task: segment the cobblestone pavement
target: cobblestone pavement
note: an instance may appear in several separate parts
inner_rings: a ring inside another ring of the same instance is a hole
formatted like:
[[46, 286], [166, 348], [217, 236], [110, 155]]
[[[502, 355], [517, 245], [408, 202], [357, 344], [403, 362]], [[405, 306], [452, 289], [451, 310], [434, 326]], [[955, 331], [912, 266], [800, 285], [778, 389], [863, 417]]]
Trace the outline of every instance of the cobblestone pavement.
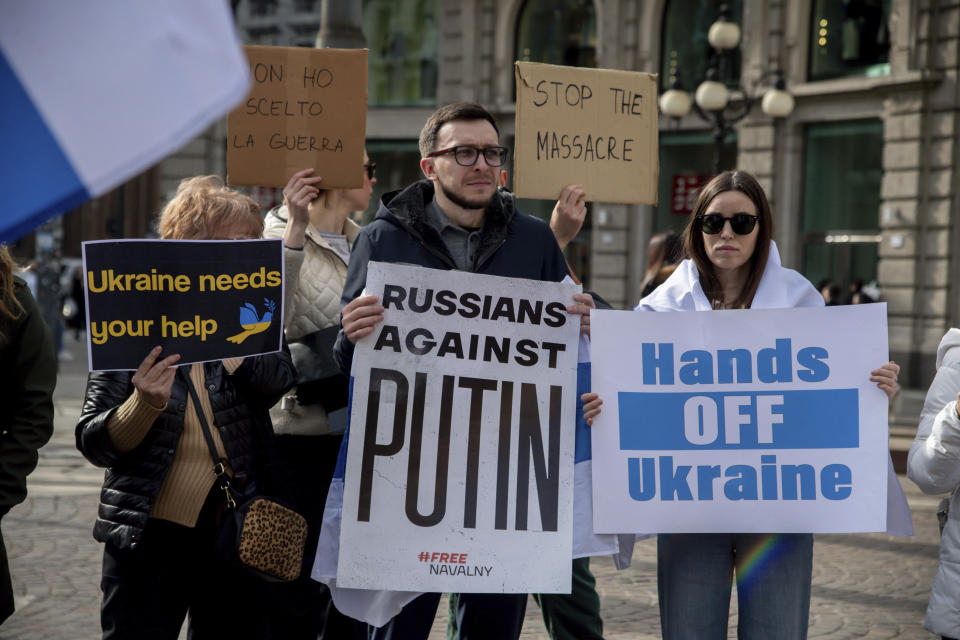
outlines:
[[[41, 452], [41, 464], [29, 480], [29, 498], [3, 518], [3, 532], [11, 562], [17, 611], [0, 629], [1, 640], [83, 640], [99, 638], [98, 606], [101, 547], [90, 536], [103, 472], [90, 466], [74, 448], [73, 433], [83, 388], [85, 362], [82, 354], [63, 364], [57, 391], [56, 432], [51, 442]], [[809, 637], [818, 639], [893, 638], [906, 640], [935, 638], [921, 627], [937, 556], [936, 497], [923, 495], [904, 477], [900, 478], [909, 498], [916, 531], [915, 537], [903, 539], [877, 534], [821, 535], [816, 536]], [[606, 638], [617, 640], [659, 638], [659, 620], [656, 597], [655, 542], [651, 540], [637, 544], [630, 569], [618, 573], [607, 558], [592, 561], [601, 599]], [[536, 605], [529, 601], [523, 639], [547, 639]], [[444, 639], [446, 603], [441, 604], [430, 640]], [[736, 606], [732, 607], [729, 638], [736, 637]]]

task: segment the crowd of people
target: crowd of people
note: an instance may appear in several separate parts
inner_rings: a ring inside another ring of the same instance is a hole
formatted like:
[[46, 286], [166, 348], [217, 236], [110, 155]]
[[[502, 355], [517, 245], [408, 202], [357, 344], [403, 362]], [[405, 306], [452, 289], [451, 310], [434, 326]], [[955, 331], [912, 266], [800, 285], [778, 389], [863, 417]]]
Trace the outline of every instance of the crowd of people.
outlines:
[[[187, 618], [190, 638], [269, 638], [424, 639], [430, 634], [441, 593], [421, 594], [385, 625], [375, 628], [338, 612], [325, 585], [308, 578], [327, 496], [346, 426], [346, 391], [354, 347], [384, 320], [382, 301], [364, 291], [369, 260], [544, 281], [575, 279], [561, 252], [584, 223], [587, 193], [577, 184], [562, 189], [549, 224], [520, 212], [504, 185], [506, 155], [495, 119], [479, 104], [457, 103], [438, 108], [424, 125], [419, 142], [423, 179], [381, 198], [374, 221], [360, 228], [349, 215], [368, 206], [375, 181], [375, 163], [364, 153], [361, 188], [328, 190], [310, 167], [294, 173], [283, 191], [284, 203], [264, 216], [254, 201], [211, 176], [186, 179], [160, 215], [158, 230], [162, 239], [282, 238], [285, 268], [284, 348], [277, 353], [177, 367], [178, 355], [155, 348], [144, 355], [137, 371], [92, 372], [76, 432], [77, 447], [90, 462], [106, 470], [93, 536], [104, 544], [101, 618], [104, 638], [175, 639]], [[830, 282], [818, 288], [782, 263], [774, 238], [774, 216], [761, 186], [749, 173], [728, 170], [702, 187], [683, 234], [661, 233], [652, 237], [637, 312], [679, 312], [824, 306], [840, 296]], [[755, 548], [772, 545], [776, 552], [763, 573], [750, 581], [738, 581], [739, 638], [806, 638], [813, 555], [812, 534], [659, 534], [657, 577], [662, 635], [669, 639], [726, 637], [731, 586]], [[33, 300], [5, 249], [0, 250], [0, 358], [16, 365], [0, 371], [7, 406], [0, 443], [0, 516], [25, 497], [25, 479], [51, 432], [55, 355]], [[254, 486], [283, 498], [307, 517], [309, 534], [301, 578], [289, 583], [267, 583], [217, 553], [216, 526], [227, 499], [211, 466], [208, 445], [216, 448], [235, 487]], [[928, 492], [957, 492], [960, 477], [960, 331], [953, 328], [940, 345], [937, 376], [928, 396], [909, 461], [910, 477]], [[603, 638], [600, 603], [586, 558], [572, 562], [572, 593], [535, 596], [552, 639]], [[524, 619], [527, 594], [455, 594], [451, 596], [450, 638], [519, 638]], [[960, 637], [960, 614], [954, 603], [960, 578], [960, 525], [949, 519], [944, 529], [944, 548], [927, 619], [928, 628], [947, 637]], [[575, 294], [566, 309], [589, 337], [591, 309], [606, 305], [593, 294]], [[898, 364], [881, 363], [864, 374], [890, 398], [897, 392]], [[589, 392], [582, 397], [583, 415], [589, 425], [602, 410], [603, 399]], [[0, 588], [0, 621], [13, 610], [8, 576]], [[7, 575], [1, 537], [0, 580]]]

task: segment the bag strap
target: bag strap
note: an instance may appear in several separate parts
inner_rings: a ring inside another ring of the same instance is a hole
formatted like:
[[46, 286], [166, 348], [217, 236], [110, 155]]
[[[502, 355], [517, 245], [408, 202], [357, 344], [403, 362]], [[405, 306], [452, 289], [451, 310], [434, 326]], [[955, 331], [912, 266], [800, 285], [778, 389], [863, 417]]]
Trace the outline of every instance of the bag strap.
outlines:
[[[197, 391], [188, 373], [183, 373], [183, 377], [195, 408], [201, 425], [202, 431], [214, 464], [213, 470], [217, 480], [218, 485], [225, 493], [226, 504], [228, 508], [235, 508], [236, 504], [234, 500], [229, 476], [226, 472], [228, 460], [218, 452]], [[180, 371], [184, 371], [181, 366]]]

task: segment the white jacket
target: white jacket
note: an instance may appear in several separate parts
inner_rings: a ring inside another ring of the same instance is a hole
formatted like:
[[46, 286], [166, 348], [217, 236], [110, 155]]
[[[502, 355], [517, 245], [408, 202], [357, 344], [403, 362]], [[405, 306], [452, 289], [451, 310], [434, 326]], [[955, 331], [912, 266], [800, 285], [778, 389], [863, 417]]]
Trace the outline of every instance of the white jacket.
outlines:
[[[338, 324], [341, 296], [346, 277], [347, 264], [329, 245], [313, 225], [308, 225], [303, 250], [284, 248], [284, 327], [287, 340], [295, 340], [314, 332]], [[320, 435], [329, 433], [329, 424], [326, 412], [321, 405], [301, 405], [296, 402], [295, 390], [269, 411], [277, 434]], [[263, 238], [282, 238], [287, 224], [288, 214], [286, 205], [270, 210], [266, 217]], [[347, 218], [343, 230], [351, 247], [360, 227]]]
[[[794, 270], [783, 267], [776, 244], [771, 241], [768, 260], [750, 308], [759, 309], [769, 309], [824, 306], [823, 298], [804, 276]], [[653, 292], [641, 300], [634, 310], [642, 311], [704, 311], [712, 308], [701, 286], [697, 269], [692, 260], [686, 259], [680, 263], [671, 276]], [[894, 471], [892, 461], [888, 454], [887, 499], [887, 520], [886, 533], [896, 536], [910, 536], [914, 534], [908, 503]]]
[[951, 637], [960, 637], [960, 421], [956, 409], [957, 394], [960, 390], [960, 348], [960, 329], [951, 328], [942, 339], [937, 352], [937, 373], [927, 393], [921, 414], [916, 438], [910, 449], [908, 459], [908, 475], [924, 492], [933, 494], [950, 492], [950, 514], [941, 536], [939, 564], [933, 584], [924, 627], [935, 633]]

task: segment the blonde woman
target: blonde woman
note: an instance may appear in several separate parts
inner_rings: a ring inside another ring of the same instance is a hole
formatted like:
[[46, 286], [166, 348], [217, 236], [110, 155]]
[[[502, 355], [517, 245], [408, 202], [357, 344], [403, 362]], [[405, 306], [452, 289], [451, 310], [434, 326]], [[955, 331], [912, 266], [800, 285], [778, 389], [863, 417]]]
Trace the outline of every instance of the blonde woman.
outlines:
[[[217, 485], [197, 410], [189, 395], [189, 383], [196, 389], [217, 449], [227, 458], [234, 485], [258, 481], [266, 461], [260, 434], [271, 430], [267, 411], [294, 382], [295, 376], [288, 352], [194, 364], [177, 375], [178, 354], [162, 354], [159, 346], [148, 352], [137, 370], [91, 373], [76, 434], [77, 447], [92, 464], [107, 468], [93, 537], [105, 544], [101, 586], [103, 593], [101, 616], [104, 639], [177, 639], [185, 617], [189, 614], [189, 637], [196, 640], [270, 637], [263, 588], [258, 579], [218, 557], [213, 550], [225, 494]], [[184, 180], [161, 214], [158, 233], [162, 239], [223, 240], [259, 238], [263, 229], [259, 206], [251, 199], [223, 186], [218, 177], [208, 176]]]

